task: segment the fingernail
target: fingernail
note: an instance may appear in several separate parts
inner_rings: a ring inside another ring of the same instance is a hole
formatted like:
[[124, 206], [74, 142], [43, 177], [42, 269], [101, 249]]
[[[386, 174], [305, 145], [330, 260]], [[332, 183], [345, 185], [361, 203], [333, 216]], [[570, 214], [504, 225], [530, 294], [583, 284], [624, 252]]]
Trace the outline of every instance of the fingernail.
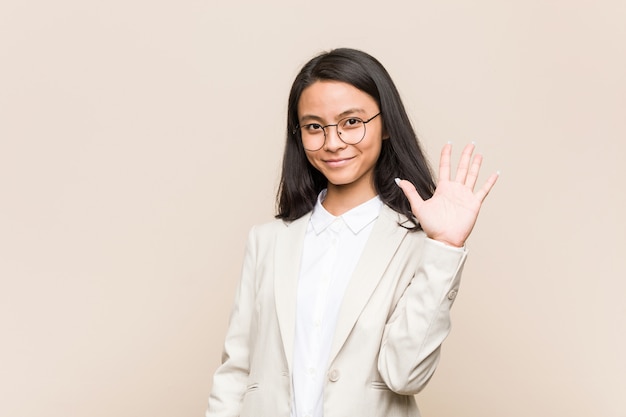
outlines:
[[501, 172], [499, 169], [496, 173], [499, 177], [501, 173]]
[[475, 146], [476, 145], [476, 141], [472, 141], [471, 144]]
[[399, 178], [395, 178], [395, 183], [399, 186], [401, 179]]
[[448, 141], [447, 144], [452, 145], [452, 141]]

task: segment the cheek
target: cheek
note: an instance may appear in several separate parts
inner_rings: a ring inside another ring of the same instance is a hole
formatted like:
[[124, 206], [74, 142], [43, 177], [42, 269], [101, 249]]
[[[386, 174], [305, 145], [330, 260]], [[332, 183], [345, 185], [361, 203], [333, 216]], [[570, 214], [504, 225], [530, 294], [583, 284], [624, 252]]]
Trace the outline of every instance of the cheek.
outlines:
[[378, 159], [380, 155], [382, 147], [382, 139], [378, 139], [380, 140], [373, 141], [367, 144], [365, 147], [361, 148], [361, 153], [366, 154], [371, 158]]
[[308, 163], [315, 167], [315, 152], [311, 152], [305, 151], [305, 153]]

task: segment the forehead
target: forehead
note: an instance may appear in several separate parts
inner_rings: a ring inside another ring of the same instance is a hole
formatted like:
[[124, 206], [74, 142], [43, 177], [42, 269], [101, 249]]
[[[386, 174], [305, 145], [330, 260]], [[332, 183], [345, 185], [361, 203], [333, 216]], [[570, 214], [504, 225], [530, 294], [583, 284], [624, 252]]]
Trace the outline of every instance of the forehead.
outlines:
[[315, 82], [303, 90], [298, 103], [298, 117], [313, 116], [325, 119], [333, 118], [351, 109], [356, 109], [366, 113], [377, 111], [378, 106], [375, 100], [368, 94], [345, 82], [324, 80]]

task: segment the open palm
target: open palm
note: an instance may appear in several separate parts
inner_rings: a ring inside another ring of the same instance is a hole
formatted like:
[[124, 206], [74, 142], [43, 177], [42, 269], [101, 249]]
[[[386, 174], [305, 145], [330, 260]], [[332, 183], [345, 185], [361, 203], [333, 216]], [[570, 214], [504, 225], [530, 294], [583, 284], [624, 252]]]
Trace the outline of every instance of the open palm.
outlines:
[[423, 200], [411, 182], [404, 180], [397, 182], [409, 201], [413, 213], [420, 223], [422, 228], [428, 237], [452, 246], [462, 247], [472, 231], [480, 210], [482, 203], [498, 179], [498, 173], [492, 174], [478, 191], [474, 192], [474, 188], [477, 181], [482, 161], [482, 157], [479, 153], [472, 158], [474, 144], [467, 145], [463, 150], [454, 180], [450, 179], [451, 169], [451, 144], [446, 144], [442, 150], [439, 169], [439, 178], [434, 195], [429, 200]]

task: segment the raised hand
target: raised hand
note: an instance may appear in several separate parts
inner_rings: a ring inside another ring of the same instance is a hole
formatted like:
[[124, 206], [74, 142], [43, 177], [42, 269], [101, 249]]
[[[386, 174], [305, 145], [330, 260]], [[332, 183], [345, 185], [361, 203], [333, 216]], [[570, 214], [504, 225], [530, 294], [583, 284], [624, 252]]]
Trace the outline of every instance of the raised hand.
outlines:
[[439, 178], [434, 195], [429, 200], [423, 200], [412, 183], [406, 180], [395, 180], [409, 201], [413, 213], [420, 223], [422, 228], [428, 237], [451, 246], [462, 247], [469, 236], [474, 226], [482, 203], [498, 179], [499, 173], [492, 174], [478, 191], [474, 192], [482, 161], [482, 155], [477, 154], [472, 158], [475, 144], [468, 144], [463, 150], [454, 180], [450, 180], [451, 172], [451, 156], [452, 144], [447, 144], [442, 148], [439, 170]]

